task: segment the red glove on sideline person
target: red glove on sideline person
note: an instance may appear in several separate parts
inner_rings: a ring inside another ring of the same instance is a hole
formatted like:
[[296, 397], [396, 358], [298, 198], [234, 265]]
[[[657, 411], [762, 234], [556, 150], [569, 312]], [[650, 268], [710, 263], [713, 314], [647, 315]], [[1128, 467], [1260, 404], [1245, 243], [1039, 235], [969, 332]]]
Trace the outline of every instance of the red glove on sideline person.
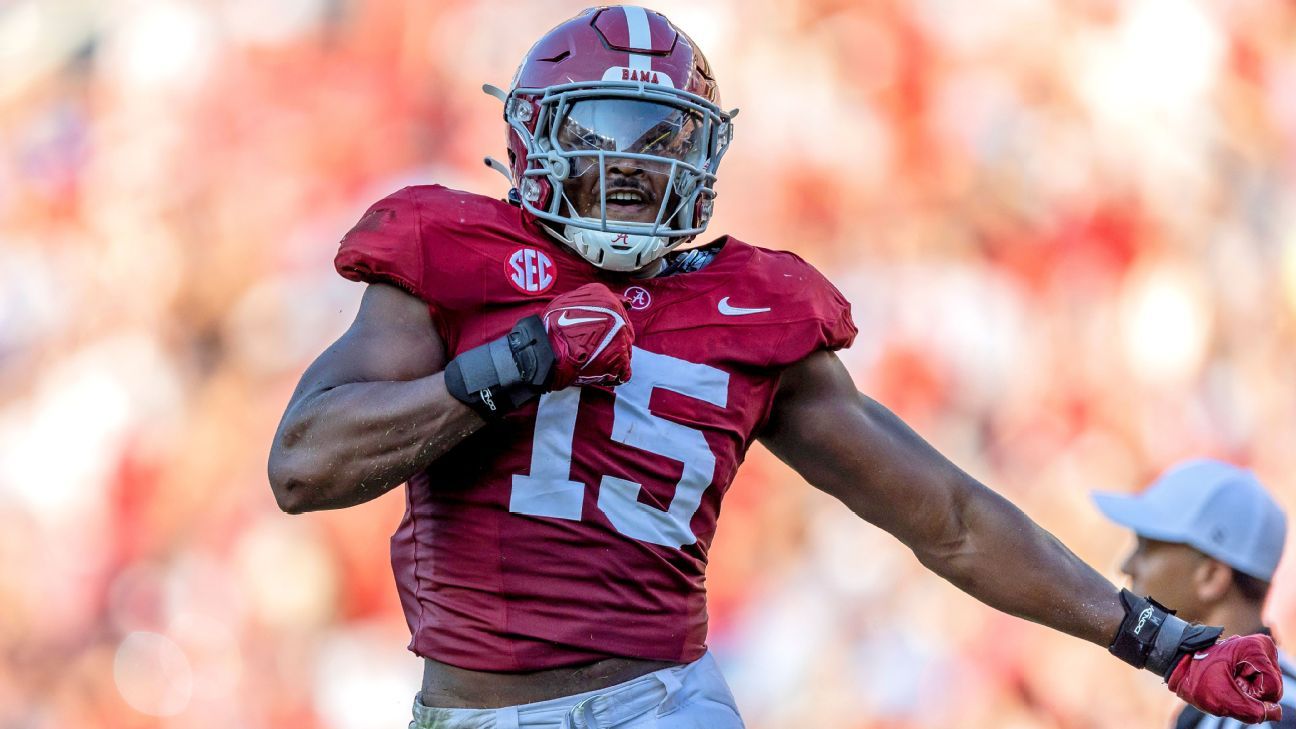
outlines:
[[1278, 703], [1282, 695], [1282, 677], [1277, 665], [1276, 645], [1267, 635], [1231, 636], [1215, 645], [1185, 656], [1175, 668], [1168, 681], [1168, 688], [1185, 701], [1208, 713], [1235, 718], [1248, 724], [1281, 720], [1282, 711]]
[[590, 283], [555, 298], [545, 310], [542, 317], [554, 354], [553, 376], [548, 389], [559, 390], [572, 385], [591, 385], [614, 386], [628, 381], [631, 376], [631, 355], [634, 333], [622, 300], [601, 283]]

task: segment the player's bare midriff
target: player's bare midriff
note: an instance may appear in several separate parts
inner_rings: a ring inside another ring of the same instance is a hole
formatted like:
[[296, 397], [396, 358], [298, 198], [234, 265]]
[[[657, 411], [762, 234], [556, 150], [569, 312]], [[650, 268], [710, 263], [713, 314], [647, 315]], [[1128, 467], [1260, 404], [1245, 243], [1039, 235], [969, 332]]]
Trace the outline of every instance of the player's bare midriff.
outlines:
[[581, 666], [557, 668], [525, 673], [503, 673], [468, 670], [425, 658], [420, 701], [425, 706], [443, 708], [499, 708], [548, 700], [609, 687], [679, 663], [626, 658], [610, 658]]

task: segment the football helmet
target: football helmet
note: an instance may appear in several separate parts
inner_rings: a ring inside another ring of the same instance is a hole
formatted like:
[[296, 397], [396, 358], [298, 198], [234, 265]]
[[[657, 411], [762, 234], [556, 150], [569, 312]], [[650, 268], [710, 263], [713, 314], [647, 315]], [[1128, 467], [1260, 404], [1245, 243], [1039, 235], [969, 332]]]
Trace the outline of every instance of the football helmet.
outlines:
[[[502, 100], [508, 129], [509, 166], [487, 160], [511, 178], [516, 200], [554, 236], [596, 266], [613, 271], [637, 271], [705, 230], [712, 212], [716, 171], [732, 137], [732, 120], [738, 111], [723, 111], [709, 64], [695, 44], [661, 14], [639, 7], [615, 6], [588, 9], [545, 34], [529, 51], [516, 72], [508, 92], [486, 85], [485, 89]], [[630, 177], [609, 175], [617, 168], [635, 174], [662, 175], [651, 188], [622, 183]], [[593, 209], [578, 210], [569, 192], [584, 184], [586, 206]]]

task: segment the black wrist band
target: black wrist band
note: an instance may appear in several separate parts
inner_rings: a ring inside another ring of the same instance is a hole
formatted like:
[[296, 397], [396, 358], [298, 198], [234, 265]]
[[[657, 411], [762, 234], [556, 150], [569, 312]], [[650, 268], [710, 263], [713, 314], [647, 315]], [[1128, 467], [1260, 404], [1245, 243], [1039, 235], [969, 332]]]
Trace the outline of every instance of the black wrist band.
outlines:
[[1123, 589], [1120, 596], [1126, 614], [1109, 649], [1112, 654], [1137, 668], [1145, 668], [1167, 679], [1181, 658], [1186, 654], [1215, 643], [1222, 632], [1222, 628], [1192, 624], [1174, 616], [1173, 612], [1150, 598], [1143, 598]]
[[554, 355], [540, 317], [533, 315], [520, 320], [505, 336], [461, 353], [445, 367], [445, 381], [447, 389], [452, 396], [471, 407], [489, 421], [497, 419], [543, 393], [553, 367]]

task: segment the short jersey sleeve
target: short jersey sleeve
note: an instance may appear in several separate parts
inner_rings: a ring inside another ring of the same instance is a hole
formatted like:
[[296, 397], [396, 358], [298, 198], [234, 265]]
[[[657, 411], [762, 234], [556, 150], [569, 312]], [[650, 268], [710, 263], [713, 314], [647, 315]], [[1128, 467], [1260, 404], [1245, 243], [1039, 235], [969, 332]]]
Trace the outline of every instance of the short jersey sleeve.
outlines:
[[818, 328], [810, 334], [812, 341], [806, 344], [811, 351], [820, 349], [837, 350], [849, 347], [853, 343], [858, 331], [852, 317], [851, 305], [841, 292], [817, 270], [805, 263], [812, 283], [809, 287], [811, 295], [810, 310]]
[[851, 314], [851, 305], [835, 286], [815, 268], [795, 254], [781, 251], [773, 252], [763, 271], [770, 279], [770, 287], [779, 294], [782, 306], [778, 307], [789, 312], [789, 316], [779, 325], [779, 339], [770, 356], [769, 366], [781, 368], [796, 362], [819, 350], [838, 350], [851, 346], [858, 331]]
[[339, 274], [350, 280], [369, 283], [388, 283], [399, 287], [431, 304], [433, 303], [427, 288], [427, 270], [425, 265], [420, 208], [411, 188], [404, 188], [372, 205], [350, 231], [343, 238], [333, 264]]

